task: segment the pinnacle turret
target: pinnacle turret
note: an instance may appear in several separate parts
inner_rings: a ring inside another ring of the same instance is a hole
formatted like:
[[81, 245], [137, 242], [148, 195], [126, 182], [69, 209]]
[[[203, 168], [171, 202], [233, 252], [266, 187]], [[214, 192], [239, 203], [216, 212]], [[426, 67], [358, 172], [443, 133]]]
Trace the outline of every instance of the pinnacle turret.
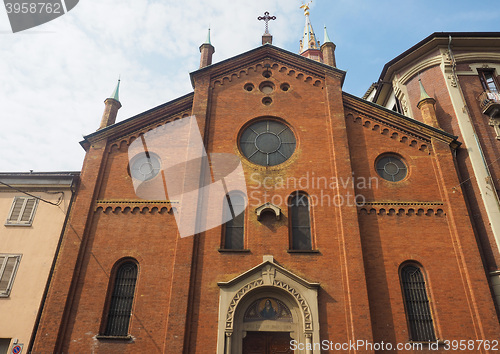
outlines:
[[104, 101], [105, 105], [105, 109], [102, 118], [100, 126], [98, 130], [102, 129], [115, 123], [118, 111], [122, 106], [119, 100], [119, 91], [120, 79], [118, 79], [118, 82], [113, 92], [110, 97], [109, 97]]

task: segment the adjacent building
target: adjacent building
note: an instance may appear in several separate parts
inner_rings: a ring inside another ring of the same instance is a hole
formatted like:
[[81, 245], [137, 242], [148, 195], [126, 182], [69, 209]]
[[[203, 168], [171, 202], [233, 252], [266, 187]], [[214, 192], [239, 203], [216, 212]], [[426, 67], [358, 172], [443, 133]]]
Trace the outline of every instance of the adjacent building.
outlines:
[[[463, 144], [456, 152], [456, 159], [460, 184], [455, 187], [464, 191], [468, 205], [468, 215], [480, 248], [485, 271], [489, 279], [492, 294], [496, 298], [497, 312], [500, 308], [500, 203], [499, 199], [500, 183], [500, 42], [500, 33], [455, 33], [439, 32], [431, 35], [392, 60], [384, 66], [378, 82], [373, 85], [367, 93], [366, 98], [376, 103], [399, 112], [414, 119], [456, 135]], [[419, 106], [425, 101], [431, 101], [436, 113], [435, 120], [427, 120]]]
[[63, 228], [65, 224], [79, 176], [79, 172], [50, 172], [46, 173], [32, 172], [30, 173], [0, 173], [0, 216], [3, 220], [0, 233], [0, 353], [10, 353], [14, 345], [20, 346], [26, 353], [37, 327], [41, 308], [44, 304], [47, 284], [51, 277], [54, 259], [58, 251]]

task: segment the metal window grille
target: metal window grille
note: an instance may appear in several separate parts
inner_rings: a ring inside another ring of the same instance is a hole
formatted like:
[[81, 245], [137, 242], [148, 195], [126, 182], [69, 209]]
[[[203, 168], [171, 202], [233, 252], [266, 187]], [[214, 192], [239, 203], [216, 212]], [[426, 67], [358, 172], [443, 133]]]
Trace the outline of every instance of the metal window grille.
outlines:
[[22, 255], [14, 255], [2, 254], [0, 257], [0, 296], [5, 297], [9, 296], [13, 284], [14, 278]]
[[306, 194], [295, 193], [290, 201], [290, 210], [292, 233], [292, 250], [311, 250], [312, 248], [310, 223], [309, 204], [308, 198]]
[[231, 219], [225, 223], [224, 232], [224, 249], [244, 249], [244, 227], [245, 211], [244, 211], [237, 215], [235, 215], [235, 210], [241, 210], [240, 205], [244, 208], [245, 204], [243, 197], [237, 194], [226, 195], [227, 204], [224, 204], [224, 212], [226, 216], [231, 216]]
[[31, 197], [15, 197], [8, 217], [5, 225], [31, 225], [32, 223], [35, 211], [38, 201], [38, 199]]
[[424, 277], [419, 267], [408, 265], [401, 269], [401, 277], [405, 303], [406, 305], [406, 313], [408, 321], [410, 333], [410, 339], [416, 341], [431, 341], [435, 340], [435, 336], [433, 322], [429, 304], [429, 300], [427, 295]]
[[112, 336], [127, 336], [133, 301], [137, 276], [137, 265], [132, 262], [128, 262], [121, 265], [117, 271], [109, 310], [105, 335]]

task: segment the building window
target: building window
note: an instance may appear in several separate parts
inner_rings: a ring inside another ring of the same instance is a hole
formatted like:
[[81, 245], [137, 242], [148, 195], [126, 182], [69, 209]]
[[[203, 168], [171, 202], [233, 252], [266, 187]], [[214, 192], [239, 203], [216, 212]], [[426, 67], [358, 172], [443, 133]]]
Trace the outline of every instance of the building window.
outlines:
[[495, 71], [491, 69], [489, 70], [478, 70], [479, 76], [480, 79], [484, 90], [486, 91], [498, 93], [498, 89], [499, 87], [496, 80], [495, 75]]
[[21, 255], [0, 254], [0, 297], [8, 297], [12, 288], [15, 276], [21, 257]]
[[295, 150], [296, 144], [296, 140], [294, 134], [288, 126], [276, 120], [260, 120], [248, 126], [242, 133], [239, 142], [241, 153], [252, 162], [259, 165], [266, 166], [274, 166], [282, 163], [289, 159]]
[[134, 297], [138, 271], [137, 266], [134, 262], [129, 261], [120, 265], [116, 273], [115, 279], [108, 312], [106, 326], [104, 334], [106, 336], [119, 336], [121, 337], [128, 336], [128, 331]]
[[410, 334], [410, 340], [417, 341], [435, 341], [435, 336], [433, 322], [428, 298], [426, 288], [424, 277], [420, 268], [414, 265], [406, 265], [401, 270], [401, 280], [406, 311], [407, 320]]
[[0, 354], [9, 353], [11, 338], [0, 338]]
[[158, 175], [161, 168], [161, 160], [158, 155], [147, 151], [134, 156], [131, 160], [129, 165], [130, 171], [131, 176], [135, 179], [139, 181], [147, 181], [153, 179], [157, 175]]
[[246, 205], [244, 197], [238, 193], [231, 193], [226, 196], [223, 208], [223, 214], [224, 220], [229, 220], [224, 224], [223, 231], [223, 249], [227, 249], [240, 250], [244, 249], [244, 233], [245, 211]]
[[295, 192], [290, 196], [289, 209], [289, 216], [291, 220], [291, 250], [312, 250], [309, 203], [308, 196], [299, 192]]
[[407, 168], [403, 161], [399, 157], [392, 155], [383, 155], [377, 159], [376, 166], [377, 173], [384, 179], [393, 182], [401, 181], [406, 177], [407, 173]]
[[32, 223], [38, 201], [38, 199], [33, 197], [15, 197], [5, 225], [11, 225], [30, 226]]

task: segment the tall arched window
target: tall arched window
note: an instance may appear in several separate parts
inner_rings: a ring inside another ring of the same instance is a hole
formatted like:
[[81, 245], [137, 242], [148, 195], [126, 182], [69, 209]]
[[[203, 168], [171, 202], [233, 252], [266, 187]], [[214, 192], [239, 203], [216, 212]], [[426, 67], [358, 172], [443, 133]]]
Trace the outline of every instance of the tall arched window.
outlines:
[[291, 219], [291, 250], [312, 250], [311, 232], [310, 221], [309, 203], [308, 196], [299, 192], [294, 192], [289, 199], [289, 216]]
[[132, 309], [138, 270], [136, 264], [131, 261], [127, 261], [119, 266], [117, 270], [113, 287], [113, 291], [111, 296], [104, 335], [109, 336], [127, 336]]
[[410, 340], [417, 341], [431, 341], [435, 340], [434, 327], [424, 277], [420, 268], [415, 265], [410, 264], [404, 266], [401, 270], [401, 280], [406, 311], [407, 320], [410, 334]]
[[237, 193], [231, 193], [226, 196], [226, 201], [224, 204], [224, 220], [229, 220], [224, 224], [223, 231], [223, 249], [232, 249], [237, 250], [244, 249], [244, 236], [245, 206], [246, 208], [245, 200], [241, 194]]

